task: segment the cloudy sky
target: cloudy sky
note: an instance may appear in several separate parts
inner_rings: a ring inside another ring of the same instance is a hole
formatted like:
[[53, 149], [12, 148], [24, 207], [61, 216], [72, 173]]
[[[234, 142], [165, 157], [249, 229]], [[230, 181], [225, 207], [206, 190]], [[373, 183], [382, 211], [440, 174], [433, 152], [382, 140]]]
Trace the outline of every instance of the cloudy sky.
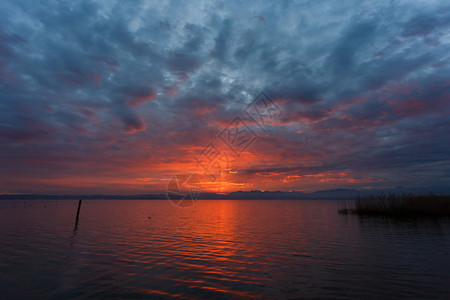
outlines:
[[[308, 191], [338, 188], [373, 188], [448, 185], [450, 180], [450, 4], [442, 1], [184, 1], [41, 1], [0, 1], [0, 193], [113, 193], [136, 194], [164, 191], [172, 175], [194, 173], [204, 175], [211, 170], [201, 156], [212, 160], [211, 144], [216, 158], [227, 158], [220, 166], [221, 171], [204, 182], [204, 187], [211, 191], [259, 190]], [[262, 90], [271, 98], [270, 105], [279, 109], [263, 127], [245, 113], [247, 107]], [[253, 135], [250, 143], [238, 152], [223, 141], [230, 129]]]

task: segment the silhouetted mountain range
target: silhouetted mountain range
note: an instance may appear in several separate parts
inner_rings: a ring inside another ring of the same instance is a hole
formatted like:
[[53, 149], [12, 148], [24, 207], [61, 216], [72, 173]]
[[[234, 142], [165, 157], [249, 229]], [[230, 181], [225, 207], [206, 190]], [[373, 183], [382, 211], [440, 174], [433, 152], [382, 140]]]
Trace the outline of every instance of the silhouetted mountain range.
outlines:
[[[200, 199], [252, 199], [256, 200], [263, 199], [288, 199], [321, 200], [349, 200], [353, 199], [358, 195], [365, 195], [377, 193], [393, 193], [400, 194], [404, 193], [421, 194], [427, 194], [431, 193], [438, 194], [450, 195], [450, 187], [446, 186], [434, 186], [432, 187], [418, 187], [412, 188], [398, 187], [391, 189], [372, 189], [368, 190], [344, 189], [325, 190], [307, 193], [298, 191], [289, 192], [275, 191], [239, 191], [230, 193], [225, 195], [213, 193], [203, 193]], [[143, 199], [166, 199], [166, 194], [160, 194], [124, 195], [104, 195], [100, 194], [90, 195], [54, 195], [32, 194], [2, 194], [0, 199], [15, 199], [22, 200], [45, 199], [51, 200], [52, 199]]]

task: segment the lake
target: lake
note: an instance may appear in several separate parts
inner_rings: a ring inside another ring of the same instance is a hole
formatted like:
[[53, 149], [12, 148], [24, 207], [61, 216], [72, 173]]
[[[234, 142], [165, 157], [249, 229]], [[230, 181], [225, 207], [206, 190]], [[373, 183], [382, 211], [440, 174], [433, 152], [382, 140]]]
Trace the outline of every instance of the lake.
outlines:
[[20, 201], [0, 201], [0, 299], [78, 299], [82, 298], [119, 299], [190, 299], [194, 298], [231, 299], [257, 298], [275, 299], [446, 299], [450, 294], [450, 221], [446, 220], [395, 220], [377, 217], [367, 218], [336, 213], [343, 201], [267, 200], [201, 200], [191, 208], [181, 209], [164, 200], [83, 200], [78, 226], [74, 229], [78, 201], [64, 200], [46, 200]]

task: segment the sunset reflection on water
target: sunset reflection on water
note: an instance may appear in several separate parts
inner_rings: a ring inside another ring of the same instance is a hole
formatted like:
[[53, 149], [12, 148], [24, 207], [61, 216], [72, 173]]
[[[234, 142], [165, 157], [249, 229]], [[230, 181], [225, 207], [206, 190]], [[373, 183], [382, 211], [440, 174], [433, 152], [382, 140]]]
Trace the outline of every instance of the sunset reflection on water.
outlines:
[[0, 296], [16, 299], [25, 297], [52, 298], [92, 297], [97, 298], [177, 298], [181, 299], [204, 298], [330, 298], [361, 297], [365, 295], [409, 297], [434, 295], [440, 297], [449, 291], [445, 284], [449, 272], [442, 267], [442, 262], [448, 260], [449, 224], [406, 223], [399, 225], [380, 219], [361, 220], [354, 216], [343, 216], [336, 213], [339, 202], [333, 201], [254, 201], [202, 200], [190, 209], [178, 209], [166, 201], [84, 201], [81, 210], [78, 229], [73, 232], [77, 201], [28, 201], [31, 206], [3, 202], [0, 211]]

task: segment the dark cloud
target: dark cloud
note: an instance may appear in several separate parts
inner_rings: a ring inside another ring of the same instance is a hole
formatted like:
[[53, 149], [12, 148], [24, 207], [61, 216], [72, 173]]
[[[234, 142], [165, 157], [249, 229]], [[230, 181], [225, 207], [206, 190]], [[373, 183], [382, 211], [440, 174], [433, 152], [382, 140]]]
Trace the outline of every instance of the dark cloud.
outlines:
[[344, 76], [351, 72], [356, 63], [357, 55], [360, 51], [364, 51], [367, 48], [373, 48], [368, 44], [373, 40], [376, 33], [376, 26], [372, 23], [361, 23], [359, 24], [350, 24], [349, 28], [337, 42], [336, 46], [332, 50], [327, 62], [328, 67], [331, 69], [336, 76]]
[[[0, 79], [0, 164], [15, 175], [5, 179], [0, 191], [19, 191], [28, 174], [59, 178], [84, 177], [90, 168], [98, 170], [102, 166], [110, 171], [97, 171], [101, 176], [112, 177], [119, 171], [127, 178], [145, 178], [152, 172], [160, 179], [174, 171], [176, 165], [185, 168], [192, 163], [196, 151], [208, 143], [234, 118], [241, 115], [244, 109], [261, 90], [267, 91], [285, 111], [282, 120], [262, 133], [249, 151], [249, 157], [236, 167], [251, 175], [281, 173], [325, 180], [326, 173], [342, 186], [338, 173], [347, 172], [348, 183], [374, 184], [410, 185], [442, 183], [449, 179], [450, 169], [448, 146], [450, 67], [449, 45], [450, 9], [446, 3], [418, 3], [355, 1], [327, 2], [311, 1], [272, 3], [219, 2], [199, 1], [161, 3], [110, 1], [29, 1], [0, 3]], [[303, 189], [301, 179], [284, 188], [279, 177], [280, 189]]]

